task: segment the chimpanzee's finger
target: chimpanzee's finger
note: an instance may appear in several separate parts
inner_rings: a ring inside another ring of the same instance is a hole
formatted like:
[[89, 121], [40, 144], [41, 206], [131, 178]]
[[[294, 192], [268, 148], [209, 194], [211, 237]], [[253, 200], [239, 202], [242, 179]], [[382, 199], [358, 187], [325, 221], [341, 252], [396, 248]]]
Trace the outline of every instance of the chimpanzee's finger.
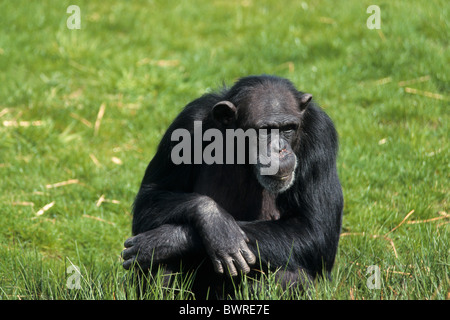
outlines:
[[230, 256], [226, 256], [225, 258], [224, 256], [224, 262], [231, 276], [237, 276], [238, 274], [235, 266], [233, 262], [233, 260]]
[[240, 252], [238, 252], [232, 255], [232, 257], [236, 265], [239, 270], [246, 274], [247, 273], [250, 271], [250, 268], [244, 258]]
[[248, 247], [246, 243], [241, 243], [241, 248], [240, 250], [247, 263], [251, 265], [255, 263], [256, 261], [256, 257], [253, 253]]
[[215, 272], [220, 273], [218, 274], [223, 274], [224, 271], [223, 268], [221, 261], [216, 257], [211, 258]]
[[137, 251], [136, 247], [132, 247], [127, 249], [126, 249], [122, 251], [122, 255], [121, 253], [123, 259], [126, 260], [130, 259], [131, 257], [135, 256], [135, 255]]
[[123, 262], [123, 264], [122, 264], [124, 269], [129, 270], [131, 267], [135, 262], [135, 258], [136, 260], [135, 256], [133, 259], [129, 259]]
[[129, 238], [124, 242], [124, 246], [127, 248], [132, 247], [134, 245], [135, 241], [135, 237], [131, 237]]

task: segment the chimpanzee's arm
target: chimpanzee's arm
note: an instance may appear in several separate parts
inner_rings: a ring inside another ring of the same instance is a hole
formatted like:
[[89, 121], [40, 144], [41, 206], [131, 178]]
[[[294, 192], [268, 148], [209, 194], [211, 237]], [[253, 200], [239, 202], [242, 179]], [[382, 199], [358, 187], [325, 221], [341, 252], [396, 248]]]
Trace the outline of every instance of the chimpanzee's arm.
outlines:
[[179, 259], [183, 257], [203, 252], [204, 251], [201, 239], [193, 227], [186, 225], [176, 225], [166, 224], [154, 229], [140, 233], [133, 237], [127, 239], [124, 244], [125, 248], [122, 254], [124, 261], [122, 266], [126, 269], [130, 269], [136, 263], [144, 270], [148, 269], [161, 263], [165, 263]]
[[[294, 216], [281, 219], [277, 221], [263, 221], [237, 222], [249, 239], [248, 245], [250, 249], [257, 257], [256, 267], [265, 269], [269, 266], [276, 268], [280, 267], [284, 270], [292, 272], [296, 276], [300, 276], [298, 270], [306, 271], [308, 276], [313, 277], [317, 274], [321, 274], [324, 267], [329, 272], [333, 264], [339, 238], [339, 208], [334, 212], [330, 212], [327, 217], [316, 216], [316, 219], [324, 218], [330, 221], [322, 221], [321, 227], [313, 227], [311, 221]], [[165, 260], [194, 254], [203, 248], [202, 242], [194, 226], [188, 224], [178, 225], [165, 225], [131, 238], [125, 243], [125, 247], [132, 247], [124, 251], [124, 267], [129, 268], [133, 260], [129, 257], [136, 255], [138, 248], [142, 250], [139, 262], [144, 267], [152, 260], [156, 264]], [[227, 264], [228, 269], [233, 267]], [[153, 257], [152, 249], [155, 249]]]
[[[313, 277], [317, 274], [321, 274], [324, 268], [328, 273], [333, 265], [339, 238], [343, 202], [341, 189], [336, 175], [332, 173], [326, 179], [318, 179], [312, 184], [300, 179], [292, 189], [280, 195], [278, 201], [283, 211], [282, 219], [275, 221], [263, 221], [237, 222], [249, 240], [248, 247], [258, 259], [256, 267], [280, 267], [299, 277], [298, 270], [306, 271], [308, 276]], [[160, 232], [161, 227], [149, 232], [148, 240], [140, 242], [145, 244], [143, 248], [152, 244], [159, 259], [164, 260], [165, 254], [170, 258], [191, 254], [202, 249], [200, 238], [194, 224], [185, 223], [181, 226], [171, 226], [166, 224], [173, 222], [161, 217], [155, 217], [155, 225], [146, 225], [150, 229], [162, 225], [168, 232]], [[161, 198], [163, 204], [165, 197], [172, 197], [178, 201], [179, 206], [170, 207], [172, 212], [180, 210], [179, 216], [190, 215], [185, 210], [192, 212], [201, 212], [203, 207], [207, 209], [203, 214], [211, 215], [211, 210], [214, 205], [208, 197], [192, 194], [180, 194], [176, 196], [172, 193], [154, 193], [155, 197]], [[211, 230], [216, 230], [209, 241], [227, 241], [227, 231], [213, 226]], [[233, 263], [229, 260], [225, 265], [231, 270]], [[144, 225], [149, 219], [144, 218], [138, 225]], [[160, 207], [154, 212], [160, 212], [165, 209]], [[160, 242], [166, 243], [166, 247], [160, 246]], [[140, 237], [145, 240], [145, 231]], [[226, 211], [218, 216], [227, 215]], [[175, 249], [169, 252], [171, 248]]]
[[238, 222], [250, 240], [248, 244], [250, 248], [256, 255], [258, 259], [256, 266], [260, 266], [264, 269], [269, 267], [296, 272], [300, 270], [307, 272], [308, 276], [314, 277], [318, 274], [322, 274], [322, 270], [330, 271], [333, 265], [339, 238], [339, 229], [335, 230], [333, 228], [321, 230], [314, 228], [298, 219], [292, 217], [288, 219], [283, 219], [276, 221], [266, 221]]
[[[341, 186], [338, 178], [335, 159], [337, 146], [330, 145], [321, 152], [316, 150], [310, 145], [302, 146], [309, 149], [311, 153], [303, 152], [304, 157], [299, 157], [299, 168], [304, 170], [297, 175], [295, 184], [288, 190], [277, 197], [277, 204], [282, 215], [281, 219], [274, 221], [262, 221], [238, 222], [249, 239], [249, 247], [260, 258], [259, 262], [265, 267], [269, 264], [273, 267], [285, 267], [286, 270], [295, 271], [300, 268], [307, 272], [312, 278], [321, 273], [324, 269], [329, 273], [333, 265], [339, 240], [343, 207], [343, 196]], [[315, 146], [320, 146], [320, 139], [315, 139]], [[323, 136], [323, 138], [327, 138], [332, 134]]]
[[[159, 250], [164, 243], [169, 244], [165, 248], [166, 253], [160, 256], [169, 256], [170, 248], [181, 248], [185, 252], [199, 249], [199, 242], [188, 241], [194, 237], [199, 238], [212, 261], [216, 271], [222, 274], [227, 268], [232, 276], [237, 274], [236, 268], [247, 273], [250, 269], [248, 265], [254, 263], [256, 258], [246, 244], [247, 238], [232, 216], [217, 204], [212, 198], [191, 192], [194, 183], [196, 166], [188, 164], [175, 165], [171, 160], [171, 136], [174, 129], [182, 128], [192, 132], [193, 120], [204, 120], [209, 111], [201, 107], [212, 105], [214, 101], [203, 101], [214, 98], [210, 96], [205, 96], [188, 105], [170, 126], [163, 138], [154, 157], [148, 166], [133, 207], [133, 233], [136, 237], [129, 239], [124, 245], [128, 248], [122, 253], [125, 260], [124, 267], [128, 266], [136, 257], [138, 262], [151, 259], [152, 249]], [[158, 228], [165, 225], [182, 226], [184, 228], [178, 228], [173, 232], [162, 233]], [[160, 237], [158, 241], [149, 241], [157, 239], [156, 234]], [[179, 236], [187, 231], [189, 235]], [[175, 250], [173, 254], [180, 253]]]
[[[153, 260], [156, 264], [155, 258], [173, 257], [188, 252], [199, 250], [199, 241], [192, 241], [200, 238], [217, 272], [223, 273], [227, 268], [231, 275], [237, 275], [236, 267], [246, 274], [250, 269], [248, 265], [255, 263], [255, 256], [246, 244], [247, 238], [232, 216], [223, 209], [211, 198], [193, 193], [180, 193], [153, 189], [144, 187], [138, 197], [139, 201], [143, 201], [146, 206], [139, 206], [139, 211], [134, 212], [133, 231], [137, 236], [126, 241], [125, 247], [129, 248], [124, 251], [123, 256], [125, 260], [124, 267], [131, 265], [137, 254], [138, 262], [143, 266], [145, 261]], [[153, 256], [152, 247], [159, 256]], [[169, 225], [175, 225], [170, 229]], [[161, 228], [167, 231], [162, 232]]]

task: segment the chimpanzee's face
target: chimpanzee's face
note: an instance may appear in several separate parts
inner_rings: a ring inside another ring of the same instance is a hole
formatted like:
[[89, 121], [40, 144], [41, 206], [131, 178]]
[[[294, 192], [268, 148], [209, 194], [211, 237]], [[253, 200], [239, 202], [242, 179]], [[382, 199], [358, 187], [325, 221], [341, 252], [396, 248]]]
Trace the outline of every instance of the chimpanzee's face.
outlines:
[[[258, 180], [262, 186], [272, 193], [280, 193], [285, 191], [291, 187], [295, 180], [295, 172], [297, 165], [297, 157], [294, 151], [296, 145], [299, 138], [299, 132], [301, 121], [302, 112], [298, 98], [290, 91], [285, 88], [258, 88], [251, 93], [249, 102], [244, 109], [247, 117], [245, 126], [252, 127], [258, 132], [259, 142], [264, 141], [267, 147], [259, 144], [260, 148], [258, 151], [258, 161], [254, 166], [254, 171]], [[276, 170], [269, 169], [274, 167]], [[241, 109], [238, 107], [238, 113]]]
[[260, 86], [255, 88], [245, 88], [246, 93], [235, 105], [228, 101], [223, 102], [233, 109], [234, 115], [235, 127], [245, 129], [255, 129], [258, 135], [258, 161], [253, 166], [253, 170], [259, 182], [264, 188], [273, 193], [280, 193], [289, 189], [294, 183], [297, 164], [297, 156], [295, 152], [300, 136], [301, 119], [304, 111], [312, 96], [308, 94], [303, 94], [283, 86]]

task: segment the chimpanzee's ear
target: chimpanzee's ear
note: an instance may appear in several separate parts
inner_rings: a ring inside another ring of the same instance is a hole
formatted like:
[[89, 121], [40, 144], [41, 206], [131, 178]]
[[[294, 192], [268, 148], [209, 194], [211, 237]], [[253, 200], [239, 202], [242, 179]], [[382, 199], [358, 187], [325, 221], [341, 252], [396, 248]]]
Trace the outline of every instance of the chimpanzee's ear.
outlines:
[[220, 123], [226, 126], [228, 126], [232, 124], [237, 118], [237, 110], [234, 104], [228, 101], [222, 101], [214, 105], [212, 110], [213, 118]]
[[306, 108], [309, 104], [312, 99], [312, 95], [308, 93], [302, 93], [299, 99], [300, 103], [300, 107], [301, 111], [305, 110]]

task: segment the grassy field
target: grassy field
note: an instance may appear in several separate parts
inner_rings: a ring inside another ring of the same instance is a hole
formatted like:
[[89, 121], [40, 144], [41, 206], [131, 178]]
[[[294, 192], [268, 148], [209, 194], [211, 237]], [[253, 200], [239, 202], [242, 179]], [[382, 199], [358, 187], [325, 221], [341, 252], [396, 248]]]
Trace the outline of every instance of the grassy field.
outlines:
[[[449, 173], [450, 25], [448, 1], [348, 1], [338, 4], [334, 1], [217, 1], [0, 1], [0, 299], [136, 299], [135, 289], [126, 285], [127, 272], [122, 269], [119, 255], [124, 241], [131, 233], [131, 206], [146, 167], [164, 131], [183, 106], [206, 91], [249, 74], [274, 74], [291, 79], [299, 89], [312, 93], [334, 121], [340, 136], [339, 173], [344, 190], [345, 204], [342, 235], [332, 281], [319, 283], [308, 293], [283, 293], [268, 275], [263, 290], [253, 296], [245, 286], [238, 295], [242, 298], [263, 299], [450, 299]], [[192, 299], [187, 280], [180, 277], [172, 289], [164, 289], [155, 278], [153, 290], [143, 297], [151, 299]], [[77, 4], [81, 11], [81, 29], [69, 30], [67, 6]], [[373, 3], [380, 7], [381, 29], [369, 29], [365, 23], [371, 14], [365, 11]], [[373, 265], [379, 272], [379, 283], [374, 282]], [[74, 270], [72, 266], [79, 267], [81, 278]]]

